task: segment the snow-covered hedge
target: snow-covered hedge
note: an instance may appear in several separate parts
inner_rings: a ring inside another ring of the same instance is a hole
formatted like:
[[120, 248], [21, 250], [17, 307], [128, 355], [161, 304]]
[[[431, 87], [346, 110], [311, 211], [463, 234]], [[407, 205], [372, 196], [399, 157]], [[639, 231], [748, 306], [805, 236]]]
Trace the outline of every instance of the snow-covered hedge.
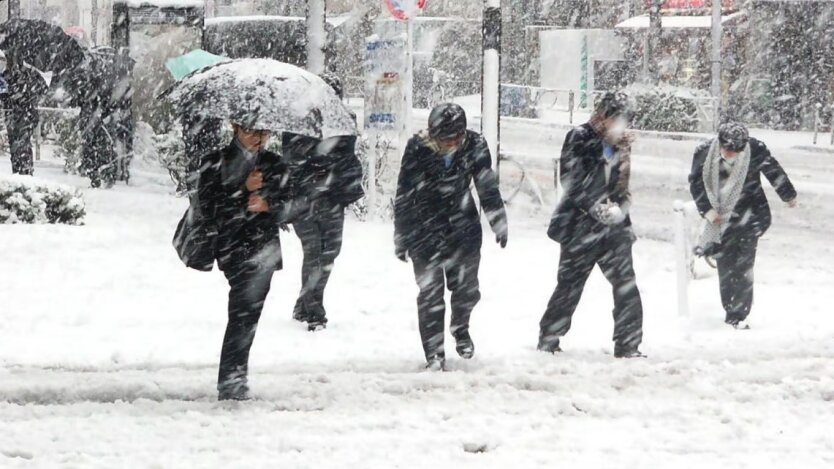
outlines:
[[698, 103], [707, 97], [696, 95], [694, 91], [667, 86], [649, 87], [637, 85], [627, 88], [626, 92], [634, 100], [634, 119], [631, 126], [636, 129], [669, 132], [694, 132], [699, 130]]
[[8, 224], [25, 223], [29, 224], [46, 223], [57, 223], [75, 225], [82, 225], [85, 214], [85, 205], [80, 192], [76, 189], [37, 179], [27, 176], [1, 176], [0, 181], [0, 224]]

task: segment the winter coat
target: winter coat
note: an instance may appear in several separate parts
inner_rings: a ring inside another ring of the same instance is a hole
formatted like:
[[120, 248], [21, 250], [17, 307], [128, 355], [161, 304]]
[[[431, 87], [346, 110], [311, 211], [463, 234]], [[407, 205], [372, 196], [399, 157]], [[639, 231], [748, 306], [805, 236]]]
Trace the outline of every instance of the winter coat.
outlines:
[[[238, 183], [228, 184], [223, 180], [221, 166], [235, 157], [238, 150], [234, 143], [224, 149], [207, 154], [201, 160], [197, 194], [200, 217], [210, 230], [215, 232], [214, 255], [220, 269], [226, 271], [240, 265], [244, 261], [252, 259], [269, 242], [278, 241], [280, 255], [279, 225], [290, 221], [289, 208], [292, 194], [288, 184], [288, 170], [279, 155], [266, 151], [261, 152], [257, 157], [256, 168], [263, 172], [263, 188], [256, 192], [268, 203], [270, 210], [266, 213], [253, 213], [246, 210], [250, 193], [245, 186], [245, 178]], [[280, 270], [283, 265], [279, 262], [276, 270]]]
[[605, 171], [606, 162], [603, 153], [603, 139], [590, 124], [586, 123], [579, 127], [573, 129], [567, 134], [562, 149], [560, 163], [560, 183], [563, 189], [563, 194], [552, 217], [548, 231], [548, 236], [555, 241], [564, 245], [575, 241], [580, 242], [590, 236], [602, 233], [612, 228], [591, 215], [594, 206], [600, 203], [612, 202], [621, 206], [626, 214], [625, 221], [614, 226], [618, 229], [625, 229], [631, 232], [631, 220], [627, 213], [627, 205], [631, 202], [627, 183], [628, 171], [625, 166], [627, 160], [622, 159], [612, 167], [607, 183]]
[[5, 102], [9, 110], [8, 114], [12, 121], [22, 126], [35, 126], [38, 121], [37, 104], [48, 89], [44, 80], [36, 70], [26, 66], [15, 65], [8, 68], [3, 74], [8, 86], [8, 95]]
[[341, 210], [363, 197], [362, 180], [363, 172], [361, 164], [355, 153], [356, 136], [342, 136], [326, 139], [322, 141], [308, 137], [285, 133], [283, 137], [282, 146], [290, 169], [292, 183], [298, 195], [305, 197], [312, 201], [311, 210], [300, 217], [308, 219], [315, 218], [318, 213], [334, 210]]
[[[761, 175], [764, 174], [783, 201], [788, 202], [797, 196], [795, 189], [784, 170], [763, 142], [750, 137], [750, 164], [742, 192], [730, 218], [722, 237], [762, 236], [770, 227], [772, 219], [769, 204], [761, 183]], [[699, 212], [703, 216], [713, 209], [709, 201], [705, 188], [703, 177], [703, 167], [710, 150], [711, 141], [703, 144], [696, 149], [689, 178], [690, 190]]]
[[477, 252], [482, 244], [482, 231], [479, 212], [470, 188], [474, 181], [481, 205], [492, 228], [497, 233], [505, 233], [507, 228], [507, 217], [495, 174], [491, 168], [491, 155], [486, 142], [480, 134], [469, 130], [462, 146], [454, 154], [451, 166], [447, 168], [442, 155], [434, 149], [427, 135], [417, 134], [409, 140], [402, 159], [395, 202], [395, 241], [398, 251], [407, 251], [409, 256], [428, 260], [437, 255], [467, 254]]

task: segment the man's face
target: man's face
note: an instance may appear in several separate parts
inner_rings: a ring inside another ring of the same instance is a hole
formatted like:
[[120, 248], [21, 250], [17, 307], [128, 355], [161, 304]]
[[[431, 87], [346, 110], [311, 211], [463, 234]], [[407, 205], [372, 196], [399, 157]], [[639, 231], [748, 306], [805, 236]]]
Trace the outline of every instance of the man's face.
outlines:
[[465, 138], [465, 132], [463, 132], [458, 134], [450, 136], [439, 137], [435, 139], [440, 150], [445, 153], [456, 151], [463, 143]]
[[723, 147], [721, 147], [721, 153], [724, 158], [729, 159], [730, 159], [734, 158], [738, 156], [740, 152], [736, 151]]
[[248, 150], [252, 152], [257, 152], [264, 149], [268, 141], [271, 132], [264, 130], [247, 129], [239, 126], [234, 127], [236, 137], [241, 144]]

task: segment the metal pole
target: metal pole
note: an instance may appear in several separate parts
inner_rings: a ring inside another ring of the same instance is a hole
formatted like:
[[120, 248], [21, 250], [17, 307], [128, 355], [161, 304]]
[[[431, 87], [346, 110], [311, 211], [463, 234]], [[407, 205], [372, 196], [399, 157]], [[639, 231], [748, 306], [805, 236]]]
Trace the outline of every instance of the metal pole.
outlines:
[[91, 39], [93, 46], [98, 45], [98, 21], [99, 17], [98, 0], [91, 0]]
[[307, 16], [306, 20], [307, 40], [307, 70], [315, 74], [319, 75], [325, 72], [325, 56], [326, 34], [325, 22], [326, 12], [325, 0], [307, 0]]
[[678, 314], [682, 317], [689, 317], [689, 278], [690, 276], [688, 262], [689, 257], [688, 246], [686, 235], [686, 216], [685, 205], [681, 200], [676, 200], [673, 205], [675, 221], [675, 236], [677, 291], [678, 305]]
[[8, 7], [8, 15], [9, 19], [16, 18], [20, 18], [21, 14], [20, 0], [9, 0]]
[[658, 82], [657, 63], [656, 56], [658, 52], [662, 34], [662, 20], [660, 12], [662, 4], [662, 0], [652, 0], [649, 12], [650, 23], [647, 42], [644, 52], [644, 68], [646, 72], [646, 81], [651, 84], [655, 84]]
[[501, 44], [501, 9], [500, 0], [485, 0], [485, 7], [483, 15], [483, 63], [482, 86], [482, 108], [481, 131], [487, 143], [494, 160], [496, 175], [500, 174], [500, 66]]
[[712, 26], [711, 30], [712, 52], [712, 75], [711, 92], [714, 102], [713, 128], [717, 130], [720, 120], [722, 100], [721, 79], [721, 55], [722, 39], [723, 33], [721, 19], [722, 19], [721, 0], [712, 0]]
[[814, 126], [813, 145], [817, 145], [818, 141], [818, 137], [819, 129], [821, 123], [820, 112], [822, 108], [822, 103], [817, 103], [814, 108]]
[[414, 62], [413, 58], [414, 54], [413, 46], [414, 40], [414, 22], [413, 18], [409, 18], [406, 22], [406, 45], [405, 68], [405, 74], [403, 80], [403, 105], [402, 122], [400, 128], [401, 135], [400, 140], [401, 150], [405, 150], [407, 143], [411, 136], [411, 131], [412, 123], [414, 86], [413, 81], [414, 70], [413, 66]]

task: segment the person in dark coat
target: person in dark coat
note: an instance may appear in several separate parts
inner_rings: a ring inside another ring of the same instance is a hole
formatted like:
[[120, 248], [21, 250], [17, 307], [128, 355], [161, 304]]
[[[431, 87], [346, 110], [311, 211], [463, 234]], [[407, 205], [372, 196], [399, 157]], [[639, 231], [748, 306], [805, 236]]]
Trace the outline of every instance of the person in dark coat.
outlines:
[[590, 121], [568, 132], [563, 146], [560, 163], [560, 179], [564, 192], [551, 220], [548, 235], [561, 245], [557, 285], [540, 322], [538, 349], [550, 353], [561, 352], [560, 340], [570, 329], [572, 316], [580, 300], [586, 281], [597, 264], [613, 287], [614, 305], [614, 355], [619, 358], [641, 357], [638, 347], [642, 340], [642, 304], [633, 268], [632, 247], [635, 240], [629, 214], [631, 199], [629, 188], [631, 138], [625, 132], [630, 112], [627, 97], [621, 93], [607, 93], [600, 100]]
[[249, 352], [274, 272], [282, 268], [282, 256], [279, 235], [279, 225], [286, 222], [291, 193], [289, 188], [287, 167], [278, 155], [264, 150], [270, 133], [236, 124], [234, 141], [227, 148], [204, 155], [200, 168], [197, 193], [200, 216], [216, 235], [214, 257], [229, 282], [228, 322], [222, 346], [218, 378], [219, 400], [244, 400], [248, 398], [247, 376]]
[[726, 313], [724, 322], [738, 329], [749, 329], [746, 319], [751, 311], [753, 299], [753, 272], [759, 239], [771, 225], [771, 211], [761, 183], [761, 174], [767, 178], [781, 199], [791, 207], [795, 207], [797, 194], [788, 176], [763, 142], [750, 137], [747, 129], [741, 123], [729, 122], [720, 126], [717, 138], [703, 144], [695, 151], [689, 180], [691, 193], [699, 212], [707, 221], [696, 248], [696, 254], [716, 258], [722, 303]]
[[[328, 321], [323, 302], [324, 292], [341, 249], [346, 207], [362, 198], [364, 194], [362, 187], [362, 166], [355, 152], [356, 136], [342, 136], [321, 140], [285, 132], [282, 143], [284, 154], [291, 166], [292, 179], [299, 195], [312, 201], [309, 210], [297, 218], [293, 225], [296, 234], [301, 241], [303, 252], [302, 287], [293, 311], [293, 319], [307, 323], [309, 331], [317, 331], [325, 328]], [[342, 98], [342, 82], [334, 75], [323, 75], [323, 79], [330, 85], [338, 96]]]
[[313, 201], [308, 211], [297, 218], [292, 225], [301, 242], [303, 251], [302, 287], [293, 311], [293, 319], [308, 324], [308, 330], [313, 331], [324, 329], [328, 321], [323, 302], [324, 292], [338, 255], [341, 249], [346, 207], [363, 197], [362, 183], [362, 166], [355, 154], [356, 136], [333, 137], [322, 141], [292, 134], [284, 134], [283, 148], [291, 168], [293, 182], [299, 194]]
[[200, 161], [202, 156], [222, 148], [221, 137], [223, 123], [221, 119], [212, 118], [190, 113], [184, 113], [180, 118], [186, 160], [185, 175], [185, 180], [180, 182], [182, 186], [177, 189], [190, 192], [195, 188], [199, 172]]
[[474, 181], [482, 208], [501, 247], [505, 247], [508, 239], [508, 221], [496, 176], [491, 167], [491, 157], [487, 143], [481, 135], [467, 129], [466, 115], [461, 107], [455, 104], [442, 104], [431, 110], [427, 131], [420, 132], [409, 140], [402, 159], [395, 202], [395, 253], [404, 262], [411, 258], [416, 280], [420, 290], [417, 301], [420, 332], [428, 370], [443, 370], [445, 366], [444, 336], [445, 332], [444, 284], [451, 290], [451, 332], [456, 341], [456, 351], [465, 360], [474, 355], [474, 344], [469, 332], [470, 314], [480, 299], [478, 273], [483, 235], [478, 207], [469, 189]]
[[10, 56], [7, 62], [7, 68], [4, 74], [8, 87], [8, 94], [5, 101], [7, 106], [6, 121], [13, 173], [17, 174], [34, 175], [34, 163], [32, 145], [32, 136], [39, 120], [39, 115], [37, 109], [38, 102], [47, 90], [46, 83], [38, 71]]

